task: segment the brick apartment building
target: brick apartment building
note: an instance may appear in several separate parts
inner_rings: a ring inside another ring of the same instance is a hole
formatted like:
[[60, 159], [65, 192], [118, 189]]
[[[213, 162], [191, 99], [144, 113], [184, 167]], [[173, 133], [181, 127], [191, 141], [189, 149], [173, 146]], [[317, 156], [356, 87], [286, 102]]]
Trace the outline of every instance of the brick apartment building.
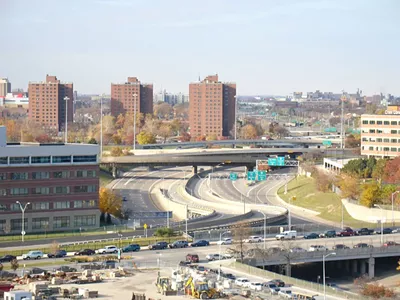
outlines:
[[37, 232], [62, 231], [83, 228], [90, 228], [99, 227], [100, 215], [98, 199], [99, 177], [98, 155], [99, 151], [98, 145], [73, 144], [49, 144], [27, 143], [5, 144], [5, 127], [0, 126], [0, 234], [7, 233], [20, 233], [22, 229], [22, 215], [18, 200], [23, 207], [28, 203], [25, 213], [25, 233]]
[[396, 105], [389, 105], [384, 115], [379, 115], [365, 114], [361, 115], [361, 155], [388, 158], [395, 157], [400, 155], [400, 106]]
[[111, 83], [111, 114], [116, 117], [120, 114], [124, 114], [128, 112], [133, 112], [135, 107], [134, 103], [136, 102], [136, 111], [145, 114], [153, 114], [153, 84], [143, 84], [135, 77], [128, 77], [127, 82], [121, 83]]
[[[65, 126], [65, 115], [66, 105], [68, 105], [68, 114], [67, 118], [69, 123], [73, 122], [73, 83], [64, 83], [59, 81], [56, 76], [52, 76], [46, 75], [46, 82], [30, 82], [28, 87], [29, 99], [29, 119], [41, 124], [47, 128], [61, 131]], [[64, 100], [65, 96], [69, 98], [69, 102]]]
[[235, 122], [235, 115], [236, 103], [235, 99], [236, 95], [236, 83], [223, 83], [218, 80], [218, 75], [213, 75], [205, 78], [203, 81], [189, 84], [189, 117], [190, 133], [192, 137], [215, 135], [218, 137], [229, 137], [234, 126]]

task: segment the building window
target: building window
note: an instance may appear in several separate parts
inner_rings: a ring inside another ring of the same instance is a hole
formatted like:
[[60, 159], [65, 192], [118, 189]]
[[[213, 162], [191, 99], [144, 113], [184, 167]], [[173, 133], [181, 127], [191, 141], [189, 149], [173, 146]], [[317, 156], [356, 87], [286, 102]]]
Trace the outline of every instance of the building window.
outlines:
[[390, 122], [388, 121], [384, 121], [384, 125], [390, 125]]
[[53, 172], [53, 178], [69, 178], [70, 172], [68, 171], [60, 171], [56, 172]]
[[368, 148], [370, 149], [368, 150], [373, 151], [373, 147], [372, 146]]
[[32, 179], [48, 179], [49, 177], [49, 172], [32, 172]]
[[397, 150], [397, 148], [391, 148], [391, 152], [396, 152]]
[[75, 216], [74, 219], [74, 225], [75, 227], [86, 226], [95, 226], [96, 224], [96, 216], [94, 215], [89, 215], [85, 216]]
[[389, 143], [389, 139], [388, 138], [384, 138], [386, 139], [383, 139], [384, 144], [385, 143]]
[[397, 125], [397, 121], [391, 121], [391, 125]]
[[368, 124], [368, 120], [364, 120], [363, 119], [362, 124], [367, 125]]
[[38, 203], [33, 203], [32, 205], [32, 209], [35, 210], [49, 210], [49, 203], [47, 202], [36, 202]]
[[74, 208], [91, 208], [96, 206], [96, 200], [77, 200], [79, 201], [74, 201]]
[[29, 157], [10, 157], [10, 164], [29, 164]]
[[7, 233], [9, 232], [6, 232], [6, 220], [0, 220], [0, 232]]
[[50, 163], [50, 156], [42, 156], [40, 157], [31, 157], [31, 163], [34, 164], [45, 164]]
[[3, 180], [7, 180], [7, 177], [6, 173], [0, 173], [0, 181]]
[[11, 173], [11, 179], [14, 180], [27, 180], [28, 178], [28, 173], [26, 172], [14, 172], [16, 173]]
[[54, 217], [53, 220], [53, 227], [56, 228], [61, 228], [70, 227], [70, 217], [68, 216], [63, 216], [61, 217]]
[[89, 171], [84, 170], [86, 171], [77, 171], [76, 173], [76, 177], [83, 177], [94, 178], [96, 175], [96, 171], [92, 170], [87, 170]]
[[97, 190], [97, 186], [93, 185], [88, 185], [90, 186], [75, 186], [74, 189], [74, 193], [91, 193], [96, 191]]
[[0, 189], [0, 196], [6, 196], [7, 194], [7, 190], [5, 189]]
[[8, 163], [8, 158], [6, 157], [0, 157], [0, 165], [7, 165]]
[[375, 133], [375, 129], [371, 129], [370, 128], [369, 133]]
[[27, 195], [28, 193], [28, 188], [11, 188], [10, 190], [10, 194], [13, 195]]
[[70, 189], [69, 186], [61, 186], [59, 187], [54, 187], [54, 189], [53, 193], [58, 194], [68, 194], [70, 193]]
[[397, 130], [391, 130], [391, 134], [397, 134]]
[[83, 156], [75, 156], [73, 157], [73, 161], [74, 163], [87, 162], [97, 162], [97, 155], [87, 155]]
[[383, 151], [389, 151], [389, 147], [385, 147], [384, 146]]
[[46, 187], [38, 187], [33, 189], [32, 188], [32, 193], [35, 194], [49, 194], [50, 188]]
[[382, 121], [377, 121], [377, 125], [382, 125]]
[[375, 125], [375, 121], [372, 120], [370, 121], [369, 122], [370, 125]]
[[70, 208], [70, 202], [68, 201], [63, 201], [59, 202], [54, 202], [53, 207], [55, 209], [66, 209]]
[[397, 139], [391, 139], [391, 143], [397, 143]]
[[[11, 230], [22, 230], [22, 219], [18, 218], [20, 219], [12, 219], [11, 222]], [[26, 218], [24, 219], [25, 229], [27, 226], [27, 219]]]
[[43, 217], [41, 218], [33, 218], [32, 221], [32, 229], [45, 229], [45, 230], [49, 229], [49, 218]]
[[71, 163], [71, 156], [53, 156], [52, 161], [54, 163]]

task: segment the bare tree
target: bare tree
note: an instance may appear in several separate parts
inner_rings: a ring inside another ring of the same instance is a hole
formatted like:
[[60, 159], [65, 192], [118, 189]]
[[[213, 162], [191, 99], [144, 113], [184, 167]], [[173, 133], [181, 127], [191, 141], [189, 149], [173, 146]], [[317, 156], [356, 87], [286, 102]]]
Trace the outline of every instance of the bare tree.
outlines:
[[51, 245], [49, 247], [49, 253], [54, 254], [59, 250], [59, 243], [58, 245], [57, 241], [53, 241]]
[[234, 255], [234, 257], [239, 257], [242, 263], [246, 255], [248, 247], [244, 241], [247, 237], [248, 238], [251, 233], [251, 228], [249, 228], [247, 223], [242, 222], [244, 223], [238, 223], [236, 227], [232, 230], [231, 229], [234, 242], [235, 243], [231, 246], [233, 247], [228, 248], [228, 252]]

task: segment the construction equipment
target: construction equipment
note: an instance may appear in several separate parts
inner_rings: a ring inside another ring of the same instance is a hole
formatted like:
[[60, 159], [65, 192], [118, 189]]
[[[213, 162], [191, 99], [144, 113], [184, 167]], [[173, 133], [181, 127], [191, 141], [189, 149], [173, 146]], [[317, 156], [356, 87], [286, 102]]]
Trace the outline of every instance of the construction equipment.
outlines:
[[172, 290], [171, 285], [171, 280], [169, 277], [163, 276], [165, 277], [160, 276], [160, 272], [158, 272], [158, 275], [156, 283], [157, 291], [157, 292], [162, 294], [163, 295], [171, 295], [176, 294], [176, 291]]
[[219, 293], [216, 289], [210, 288], [209, 287], [207, 283], [203, 281], [195, 282], [193, 281], [193, 277], [189, 277], [186, 283], [185, 288], [185, 293], [188, 294], [197, 299], [212, 299], [219, 298]]

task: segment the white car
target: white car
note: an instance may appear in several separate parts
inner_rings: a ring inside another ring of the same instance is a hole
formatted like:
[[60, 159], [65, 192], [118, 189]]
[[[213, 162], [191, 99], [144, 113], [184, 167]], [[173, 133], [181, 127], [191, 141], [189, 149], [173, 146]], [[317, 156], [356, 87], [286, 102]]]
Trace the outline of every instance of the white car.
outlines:
[[232, 239], [230, 238], [225, 238], [222, 240], [217, 242], [217, 245], [231, 245], [232, 243]]
[[243, 240], [243, 242], [248, 243], [258, 243], [262, 242], [263, 239], [261, 237], [257, 236], [251, 236], [248, 238]]
[[211, 261], [223, 259], [223, 257], [221, 254], [221, 258], [219, 254], [208, 254], [207, 256], [206, 254], [206, 259], [209, 261]]
[[276, 239], [279, 240], [286, 240], [295, 239], [297, 236], [297, 231], [292, 230], [290, 231], [284, 231], [281, 233], [277, 235], [276, 234]]
[[308, 251], [312, 252], [319, 251], [325, 251], [329, 250], [324, 246], [320, 245], [311, 245], [308, 250]]
[[307, 250], [303, 248], [299, 247], [293, 247], [295, 248], [291, 248], [290, 251], [292, 253], [302, 253], [307, 252]]
[[247, 285], [251, 290], [260, 291], [261, 291], [263, 287], [262, 283], [258, 282], [251, 282]]
[[23, 254], [22, 256], [23, 260], [36, 259], [41, 259], [43, 256], [43, 252], [41, 251], [30, 251], [26, 254]]
[[285, 289], [283, 289], [279, 291], [278, 294], [281, 297], [289, 299], [292, 299], [294, 295], [293, 295], [291, 290]]
[[235, 284], [238, 286], [244, 286], [250, 281], [246, 278], [238, 278], [235, 280]]
[[235, 256], [231, 253], [226, 253], [226, 252], [222, 254], [222, 259], [231, 259]]
[[96, 250], [96, 253], [99, 254], [107, 254], [116, 253], [114, 254], [118, 253], [118, 249], [117, 247], [112, 245], [113, 246], [107, 246], [101, 249]]

